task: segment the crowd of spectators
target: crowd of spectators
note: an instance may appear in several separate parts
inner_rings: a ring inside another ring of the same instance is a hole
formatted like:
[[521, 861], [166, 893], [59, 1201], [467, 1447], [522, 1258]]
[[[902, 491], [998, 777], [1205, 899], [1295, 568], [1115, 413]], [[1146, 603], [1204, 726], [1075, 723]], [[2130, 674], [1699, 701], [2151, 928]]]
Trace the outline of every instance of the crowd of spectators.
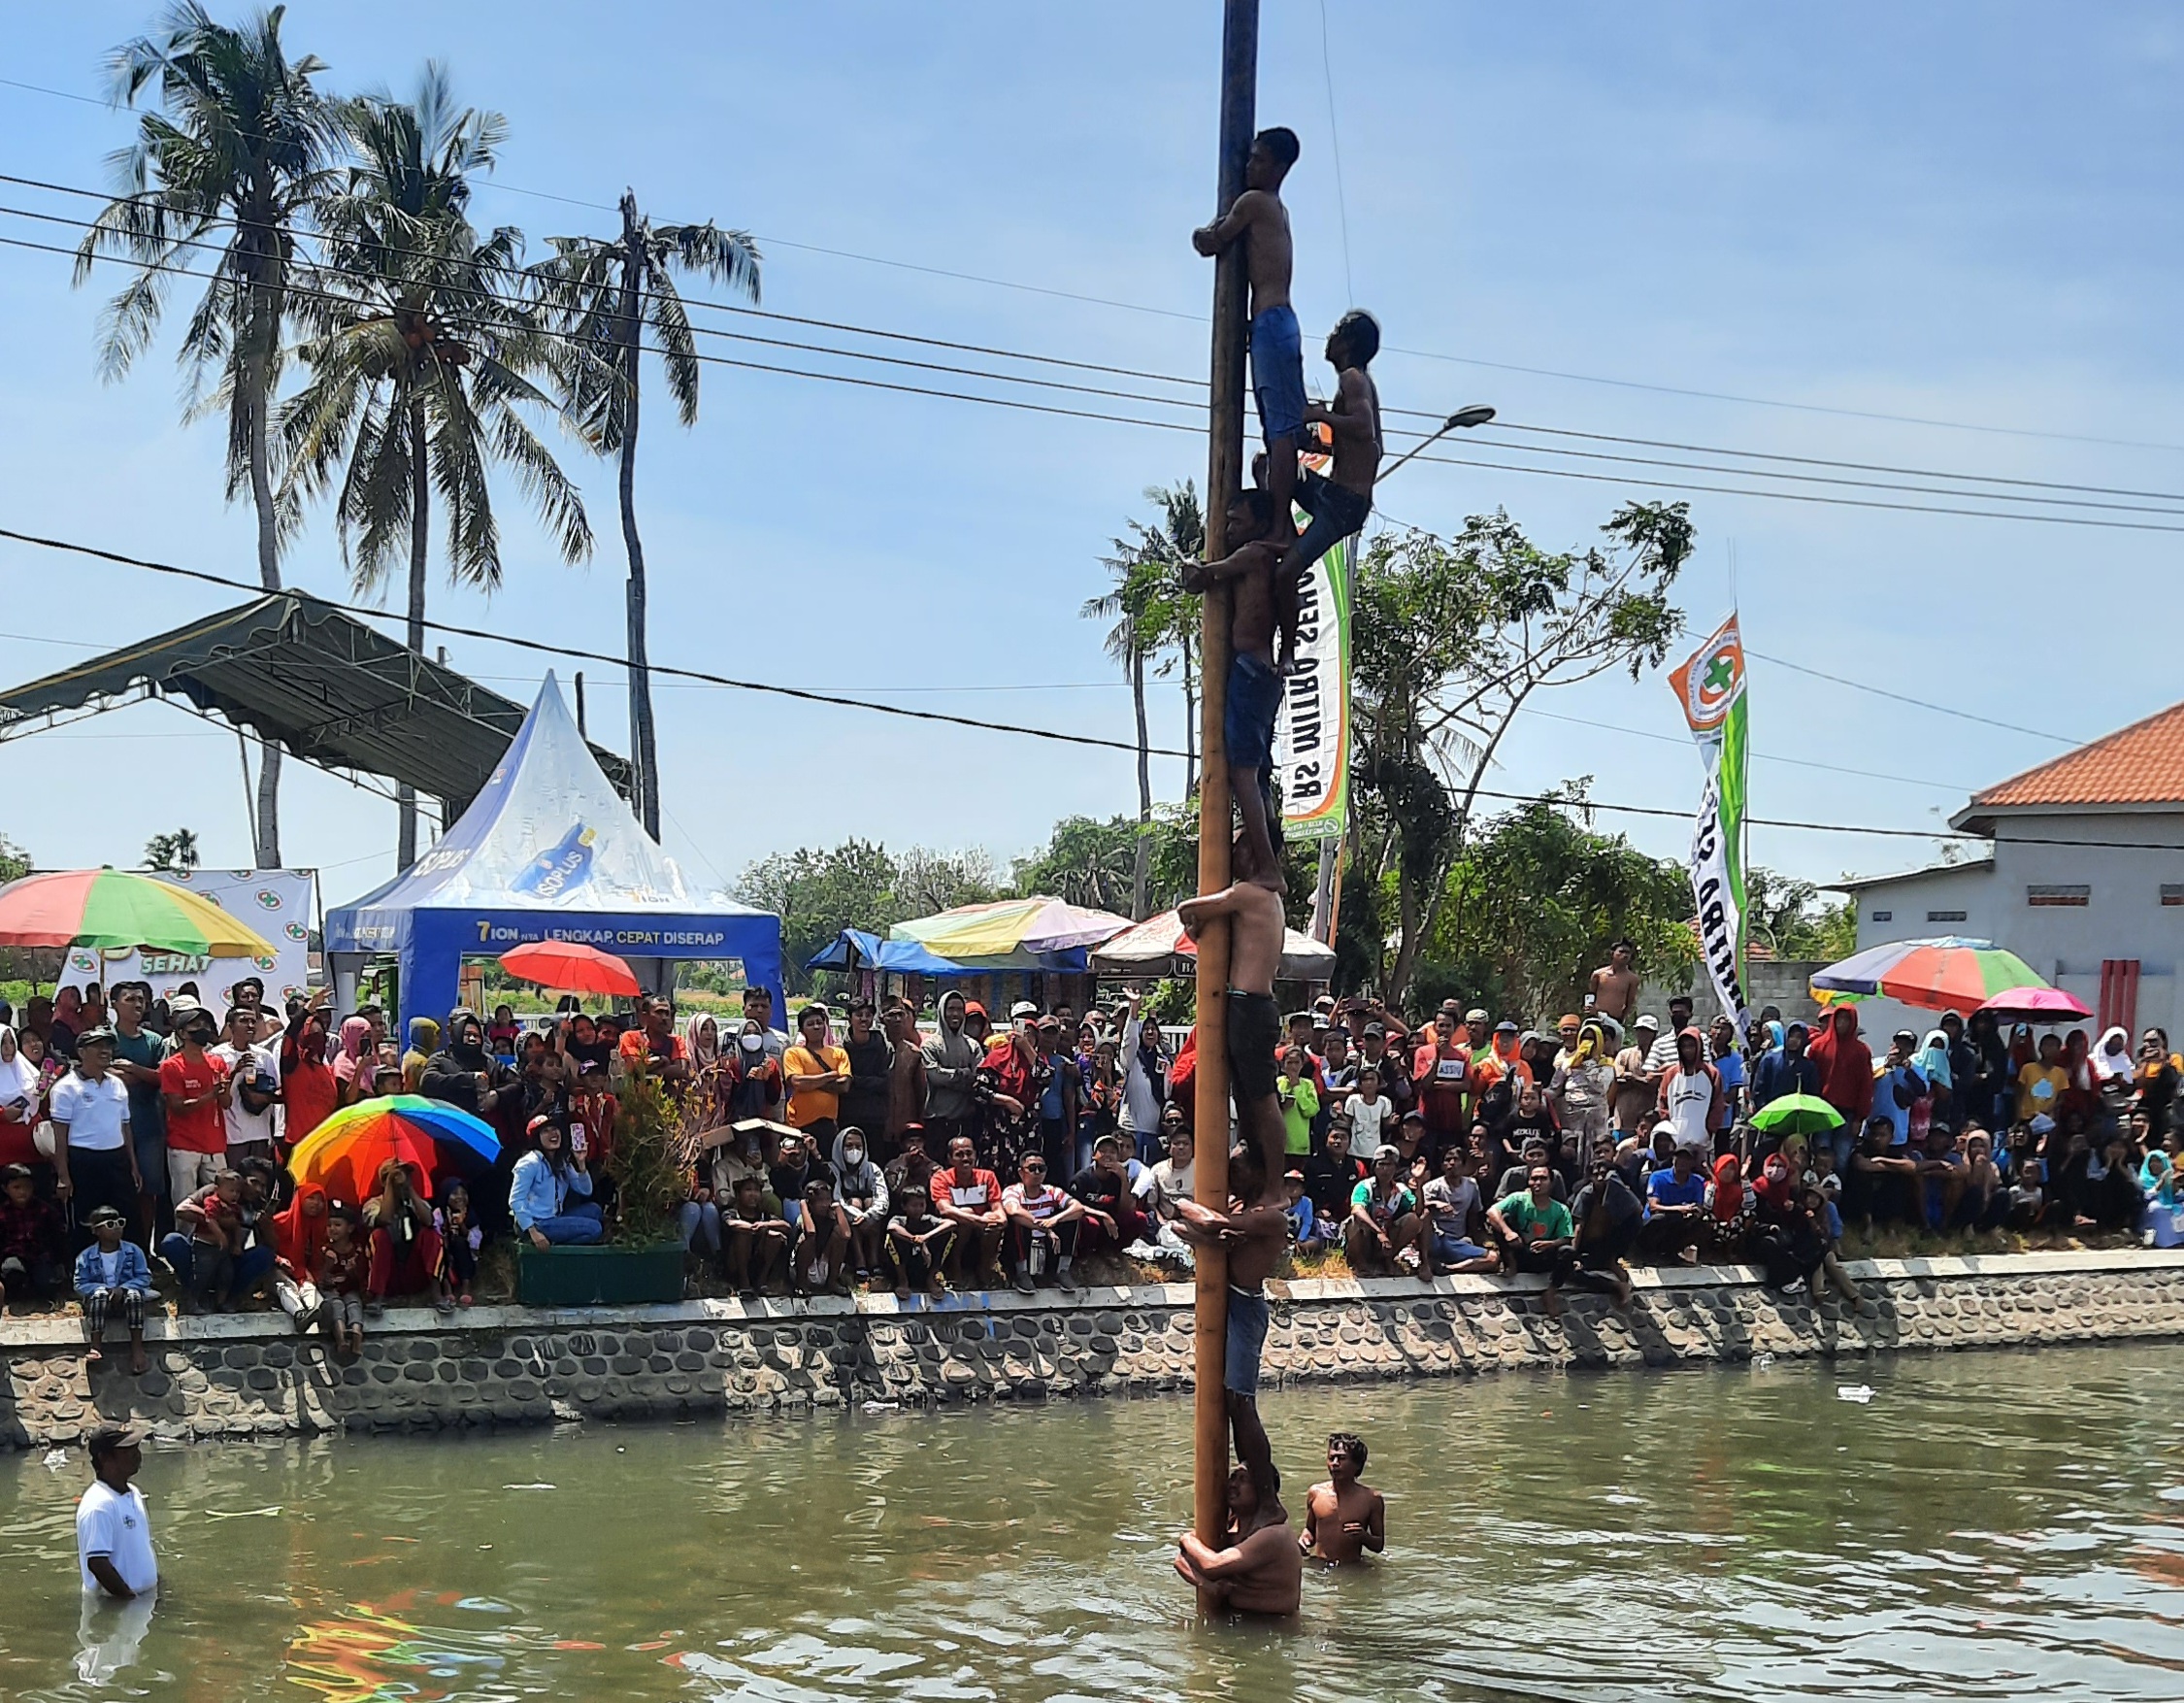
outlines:
[[[735, 1014], [674, 1017], [666, 1000], [522, 1024], [508, 1007], [411, 1021], [405, 1049], [373, 1005], [335, 1022], [321, 1003], [268, 1008], [255, 979], [241, 981], [216, 1016], [188, 990], [161, 1001], [140, 983], [0, 1009], [0, 1283], [17, 1306], [76, 1296], [92, 1345], [120, 1325], [141, 1361], [143, 1319], [165, 1284], [182, 1310], [275, 1306], [350, 1353], [390, 1296], [422, 1295], [449, 1314], [473, 1303], [481, 1254], [497, 1239], [545, 1249], [599, 1241], [617, 1225], [618, 1089], [642, 1058], [702, 1132], [676, 1217], [691, 1275], [745, 1295], [1079, 1285], [1080, 1261], [1109, 1254], [1187, 1266], [1175, 1208], [1193, 1189], [1195, 1038], [1174, 1050], [1135, 996], [1084, 1014], [1018, 1001], [997, 1021], [979, 1003], [946, 991], [928, 1030], [906, 1000], [804, 1006], [788, 1033], [758, 987]], [[1756, 1262], [1780, 1285], [1850, 1286], [1837, 1254], [1846, 1227], [2138, 1233], [2166, 1247], [2184, 1239], [2174, 1123], [2181, 1065], [2162, 1032], [2043, 1035], [1946, 1013], [1925, 1037], [1902, 1031], [1876, 1060], [1847, 1005], [1809, 1028], [1762, 1012], [1746, 1043], [1725, 1018], [1700, 1028], [1686, 998], [1623, 1024], [1595, 1002], [1539, 1032], [1454, 1001], [1406, 1019], [1374, 1001], [1325, 999], [1289, 1017], [1278, 1058], [1292, 1241], [1305, 1265], [1336, 1250], [1357, 1275], [1524, 1272], [1628, 1299], [1631, 1262]], [[292, 1182], [285, 1155], [338, 1107], [416, 1092], [485, 1119], [503, 1149], [489, 1172], [433, 1177], [390, 1161], [357, 1202]], [[1836, 1111], [1772, 1129], [1765, 1109], [1793, 1094]], [[1612, 995], [1621, 958], [1594, 978]]]

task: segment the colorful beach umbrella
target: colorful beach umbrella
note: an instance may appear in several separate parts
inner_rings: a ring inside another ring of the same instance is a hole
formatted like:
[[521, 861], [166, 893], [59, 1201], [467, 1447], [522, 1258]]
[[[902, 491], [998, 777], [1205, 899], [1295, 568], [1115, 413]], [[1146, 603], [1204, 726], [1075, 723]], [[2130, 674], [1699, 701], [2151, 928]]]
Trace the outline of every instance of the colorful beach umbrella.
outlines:
[[1809, 1136], [1830, 1132], [1842, 1126], [1844, 1119], [1841, 1114], [1824, 1099], [1803, 1093], [1794, 1093], [1778, 1097], [1755, 1113], [1751, 1119], [1753, 1128], [1768, 1133]]
[[1108, 912], [1075, 906], [1054, 897], [1037, 896], [966, 906], [895, 925], [889, 938], [919, 943], [938, 955], [955, 961], [1001, 957], [1019, 952], [1047, 953], [1096, 946], [1131, 927], [1130, 919]]
[[338, 1198], [355, 1202], [375, 1191], [378, 1172], [388, 1157], [416, 1166], [428, 1182], [444, 1166], [439, 1148], [451, 1150], [447, 1159], [468, 1170], [499, 1156], [500, 1144], [491, 1126], [468, 1112], [422, 1096], [406, 1094], [367, 1100], [337, 1111], [301, 1142], [290, 1155], [289, 1169], [298, 1182], [316, 1182]]
[[2094, 1014], [2084, 1003], [2068, 992], [2052, 986], [2012, 989], [1989, 999], [1980, 1008], [2005, 1020], [2043, 1023], [2091, 1018]]
[[31, 874], [0, 887], [0, 945], [16, 947], [83, 947], [116, 953], [143, 948], [153, 952], [205, 956], [264, 958], [270, 968], [277, 948], [236, 917], [188, 887], [132, 872], [100, 869]]
[[580, 943], [546, 941], [519, 946], [501, 955], [499, 962], [511, 974], [554, 990], [596, 994], [637, 996], [643, 989], [625, 959]]
[[1969, 1011], [2006, 991], [2046, 986], [2044, 980], [2015, 954], [1984, 941], [1951, 936], [1886, 943], [1865, 950], [1811, 976], [1810, 983], [1815, 995], [1828, 992], [1865, 996], [1881, 995], [1920, 1009]]

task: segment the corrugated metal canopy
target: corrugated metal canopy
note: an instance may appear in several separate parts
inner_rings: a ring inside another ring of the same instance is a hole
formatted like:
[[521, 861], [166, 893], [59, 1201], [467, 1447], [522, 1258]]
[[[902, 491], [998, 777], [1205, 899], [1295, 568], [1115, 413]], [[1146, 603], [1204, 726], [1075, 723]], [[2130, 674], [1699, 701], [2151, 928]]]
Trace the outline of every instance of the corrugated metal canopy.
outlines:
[[[17, 738], [147, 697], [171, 695], [238, 725], [317, 766], [389, 778], [445, 802], [451, 821], [485, 784], [525, 718], [525, 709], [303, 591], [275, 592], [0, 694], [0, 740]], [[618, 754], [591, 746], [610, 782], [627, 798], [631, 790], [630, 764]]]

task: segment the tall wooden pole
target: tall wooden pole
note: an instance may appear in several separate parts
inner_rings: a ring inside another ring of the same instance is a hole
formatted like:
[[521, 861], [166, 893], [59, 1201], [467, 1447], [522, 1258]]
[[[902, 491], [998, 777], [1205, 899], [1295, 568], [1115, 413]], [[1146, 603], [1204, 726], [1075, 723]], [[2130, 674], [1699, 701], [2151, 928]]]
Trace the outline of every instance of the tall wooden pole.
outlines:
[[[1247, 283], [1245, 254], [1241, 244], [1230, 246], [1216, 260], [1212, 322], [1208, 462], [1205, 534], [1208, 560], [1227, 555], [1226, 515], [1242, 478]], [[1196, 1262], [1194, 1526], [1200, 1541], [1218, 1548], [1225, 1534], [1229, 1447], [1225, 1393], [1226, 1259], [1221, 1250], [1204, 1249]], [[1203, 929], [1198, 945], [1195, 1197], [1215, 1210], [1227, 1211], [1230, 1100], [1225, 1000], [1230, 961], [1229, 923], [1222, 918]], [[1223, 728], [1230, 650], [1231, 593], [1225, 584], [1208, 589], [1203, 605], [1199, 891], [1215, 892], [1230, 884], [1231, 803]], [[1224, 217], [1244, 186], [1244, 167], [1254, 126], [1259, 0], [1224, 0], [1217, 217]]]

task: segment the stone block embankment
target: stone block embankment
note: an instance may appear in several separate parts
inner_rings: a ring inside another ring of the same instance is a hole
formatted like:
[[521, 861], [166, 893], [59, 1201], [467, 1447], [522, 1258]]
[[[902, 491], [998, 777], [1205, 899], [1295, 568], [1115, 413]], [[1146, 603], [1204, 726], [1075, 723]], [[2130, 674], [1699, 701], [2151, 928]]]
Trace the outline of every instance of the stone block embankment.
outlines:
[[[0, 1320], [0, 1446], [40, 1447], [68, 1442], [103, 1418], [138, 1418], [168, 1438], [239, 1438], [346, 1430], [415, 1430], [737, 1413], [803, 1413], [882, 1401], [906, 1406], [1182, 1389], [1193, 1384], [1193, 1297], [1187, 1285], [1153, 1285], [1061, 1295], [957, 1294], [937, 1304], [879, 1295], [807, 1303], [706, 1301], [668, 1306], [560, 1311], [483, 1307], [446, 1320], [425, 1310], [389, 1312], [353, 1364], [335, 1363], [319, 1338], [295, 1338], [280, 1315], [195, 1318], [154, 1325], [150, 1373], [131, 1378], [123, 1352], [88, 1367], [72, 1317]], [[1550, 1317], [1538, 1279], [1294, 1283], [1276, 1307], [1263, 1363], [1266, 1384], [1451, 1377], [1520, 1368], [1613, 1367], [2095, 1342], [2184, 1335], [2184, 1252], [2129, 1252], [1858, 1262], [1861, 1304], [1810, 1303], [1769, 1290], [1748, 1267], [1642, 1273], [1628, 1310], [1577, 1293]]]

